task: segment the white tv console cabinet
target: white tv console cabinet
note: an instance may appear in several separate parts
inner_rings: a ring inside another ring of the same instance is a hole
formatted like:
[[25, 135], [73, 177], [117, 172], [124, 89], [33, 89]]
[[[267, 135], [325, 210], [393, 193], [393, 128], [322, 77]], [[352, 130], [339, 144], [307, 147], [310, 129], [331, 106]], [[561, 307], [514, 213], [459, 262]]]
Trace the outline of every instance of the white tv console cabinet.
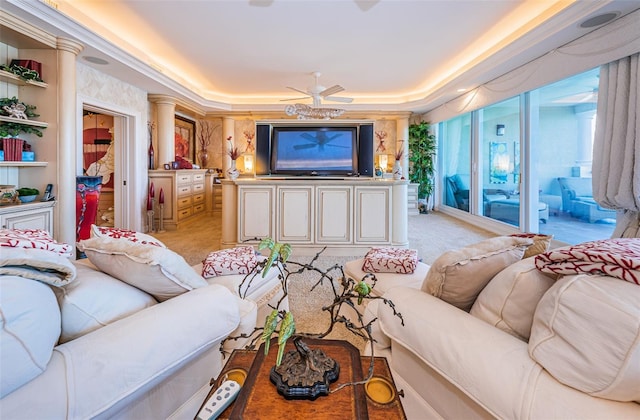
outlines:
[[284, 178], [266, 177], [262, 178], [239, 178], [235, 180], [222, 180], [222, 247], [228, 248], [243, 244], [257, 244], [261, 238], [270, 237], [277, 241], [291, 244], [296, 255], [312, 255], [327, 246], [324, 255], [363, 255], [372, 246], [408, 246], [407, 223], [407, 181], [399, 180], [364, 178]]

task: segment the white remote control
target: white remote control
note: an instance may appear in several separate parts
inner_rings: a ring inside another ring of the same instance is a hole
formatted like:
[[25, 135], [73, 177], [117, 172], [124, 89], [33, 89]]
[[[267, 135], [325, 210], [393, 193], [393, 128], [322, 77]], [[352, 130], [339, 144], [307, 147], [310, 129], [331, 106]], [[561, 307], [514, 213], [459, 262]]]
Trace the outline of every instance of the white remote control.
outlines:
[[222, 383], [206, 402], [200, 411], [197, 416], [197, 420], [214, 420], [234, 401], [240, 391], [240, 386], [236, 381], [228, 380]]

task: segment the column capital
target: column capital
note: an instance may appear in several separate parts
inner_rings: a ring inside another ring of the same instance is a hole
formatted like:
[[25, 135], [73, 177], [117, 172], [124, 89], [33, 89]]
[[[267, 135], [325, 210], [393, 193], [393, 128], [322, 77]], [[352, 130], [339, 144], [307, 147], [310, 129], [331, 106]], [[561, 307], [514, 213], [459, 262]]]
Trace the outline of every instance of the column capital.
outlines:
[[177, 99], [174, 97], [168, 95], [156, 94], [149, 94], [147, 99], [151, 102], [158, 104], [174, 105], [174, 107], [177, 103]]
[[69, 52], [77, 56], [82, 50], [83, 50], [84, 46], [78, 42], [71, 39], [59, 37], [57, 40], [56, 49]]

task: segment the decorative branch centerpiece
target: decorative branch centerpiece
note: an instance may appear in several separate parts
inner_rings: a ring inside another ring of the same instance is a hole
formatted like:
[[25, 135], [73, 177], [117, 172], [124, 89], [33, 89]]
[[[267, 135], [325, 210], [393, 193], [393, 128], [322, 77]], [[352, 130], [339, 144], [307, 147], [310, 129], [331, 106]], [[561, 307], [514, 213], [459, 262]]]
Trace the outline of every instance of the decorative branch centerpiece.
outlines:
[[221, 126], [217, 125], [214, 125], [211, 121], [201, 120], [197, 122], [198, 132], [198, 136], [197, 136], [199, 145], [198, 158], [199, 156], [200, 164], [201, 168], [207, 168], [209, 163], [208, 147], [210, 146], [213, 135], [215, 130]]
[[[346, 277], [343, 268], [337, 264], [325, 270], [314, 266], [324, 249], [317, 253], [308, 264], [289, 261], [292, 250], [290, 245], [278, 243], [269, 238], [265, 238], [258, 244], [258, 250], [270, 249], [269, 256], [246, 275], [238, 288], [242, 289], [251, 284], [260, 272], [263, 279], [271, 268], [277, 269], [284, 293], [278, 304], [266, 318], [264, 327], [256, 327], [252, 333], [226, 339], [228, 340], [249, 339], [246, 349], [254, 350], [259, 342], [264, 342], [265, 356], [269, 353], [272, 342], [278, 344], [278, 351], [275, 365], [270, 372], [270, 379], [280, 394], [289, 399], [315, 399], [319, 396], [326, 396], [345, 387], [366, 383], [373, 377], [374, 355], [373, 338], [371, 328], [376, 319], [365, 322], [361, 305], [366, 300], [381, 300], [392, 309], [404, 326], [404, 320], [391, 301], [382, 297], [370, 295], [377, 282], [375, 274], [368, 274], [359, 281]], [[293, 314], [285, 310], [280, 310], [280, 306], [287, 294], [289, 277], [309, 270], [318, 274], [319, 278], [310, 291], [328, 282], [333, 293], [333, 302], [321, 309], [330, 314], [330, 324], [326, 331], [314, 334], [297, 332]], [[371, 359], [367, 376], [361, 381], [343, 383], [334, 389], [330, 389], [330, 384], [338, 379], [340, 371], [339, 363], [320, 349], [312, 349], [305, 343], [304, 338], [322, 339], [331, 333], [337, 324], [342, 324], [351, 333], [369, 343], [371, 352]], [[343, 305], [352, 309], [356, 319], [351, 321], [340, 312]], [[295, 348], [285, 353], [285, 345], [291, 337]], [[336, 274], [338, 282], [334, 281]]]

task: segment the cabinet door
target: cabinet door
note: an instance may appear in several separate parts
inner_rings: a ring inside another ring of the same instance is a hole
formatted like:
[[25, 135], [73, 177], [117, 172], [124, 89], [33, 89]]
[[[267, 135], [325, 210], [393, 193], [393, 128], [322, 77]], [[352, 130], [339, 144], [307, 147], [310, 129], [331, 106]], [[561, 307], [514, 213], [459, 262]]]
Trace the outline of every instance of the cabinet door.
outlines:
[[241, 186], [238, 189], [238, 241], [241, 242], [255, 238], [262, 239], [266, 237], [274, 238], [274, 205], [275, 187], [263, 187]]
[[278, 221], [277, 242], [298, 243], [310, 243], [313, 241], [312, 232], [313, 210], [313, 187], [278, 187], [277, 217]]
[[53, 215], [53, 211], [51, 207], [47, 208], [30, 210], [8, 213], [10, 214], [0, 215], [0, 219], [2, 228], [11, 229], [39, 229], [47, 231], [53, 235], [53, 226], [52, 221]]
[[316, 191], [317, 209], [316, 238], [316, 243], [352, 243], [352, 187], [347, 186], [331, 187], [318, 186]]
[[[163, 218], [165, 223], [175, 223], [178, 211], [176, 198], [174, 191], [174, 187], [175, 179], [173, 173], [168, 172], [164, 173], [150, 175], [149, 181], [154, 183], [155, 199], [159, 201], [159, 194], [161, 189], [162, 189], [164, 196]], [[157, 219], [161, 216], [158, 210], [154, 216]]]
[[390, 220], [391, 216], [390, 197], [390, 187], [355, 187], [357, 216], [356, 217], [356, 243], [362, 243], [383, 244], [390, 243]]

